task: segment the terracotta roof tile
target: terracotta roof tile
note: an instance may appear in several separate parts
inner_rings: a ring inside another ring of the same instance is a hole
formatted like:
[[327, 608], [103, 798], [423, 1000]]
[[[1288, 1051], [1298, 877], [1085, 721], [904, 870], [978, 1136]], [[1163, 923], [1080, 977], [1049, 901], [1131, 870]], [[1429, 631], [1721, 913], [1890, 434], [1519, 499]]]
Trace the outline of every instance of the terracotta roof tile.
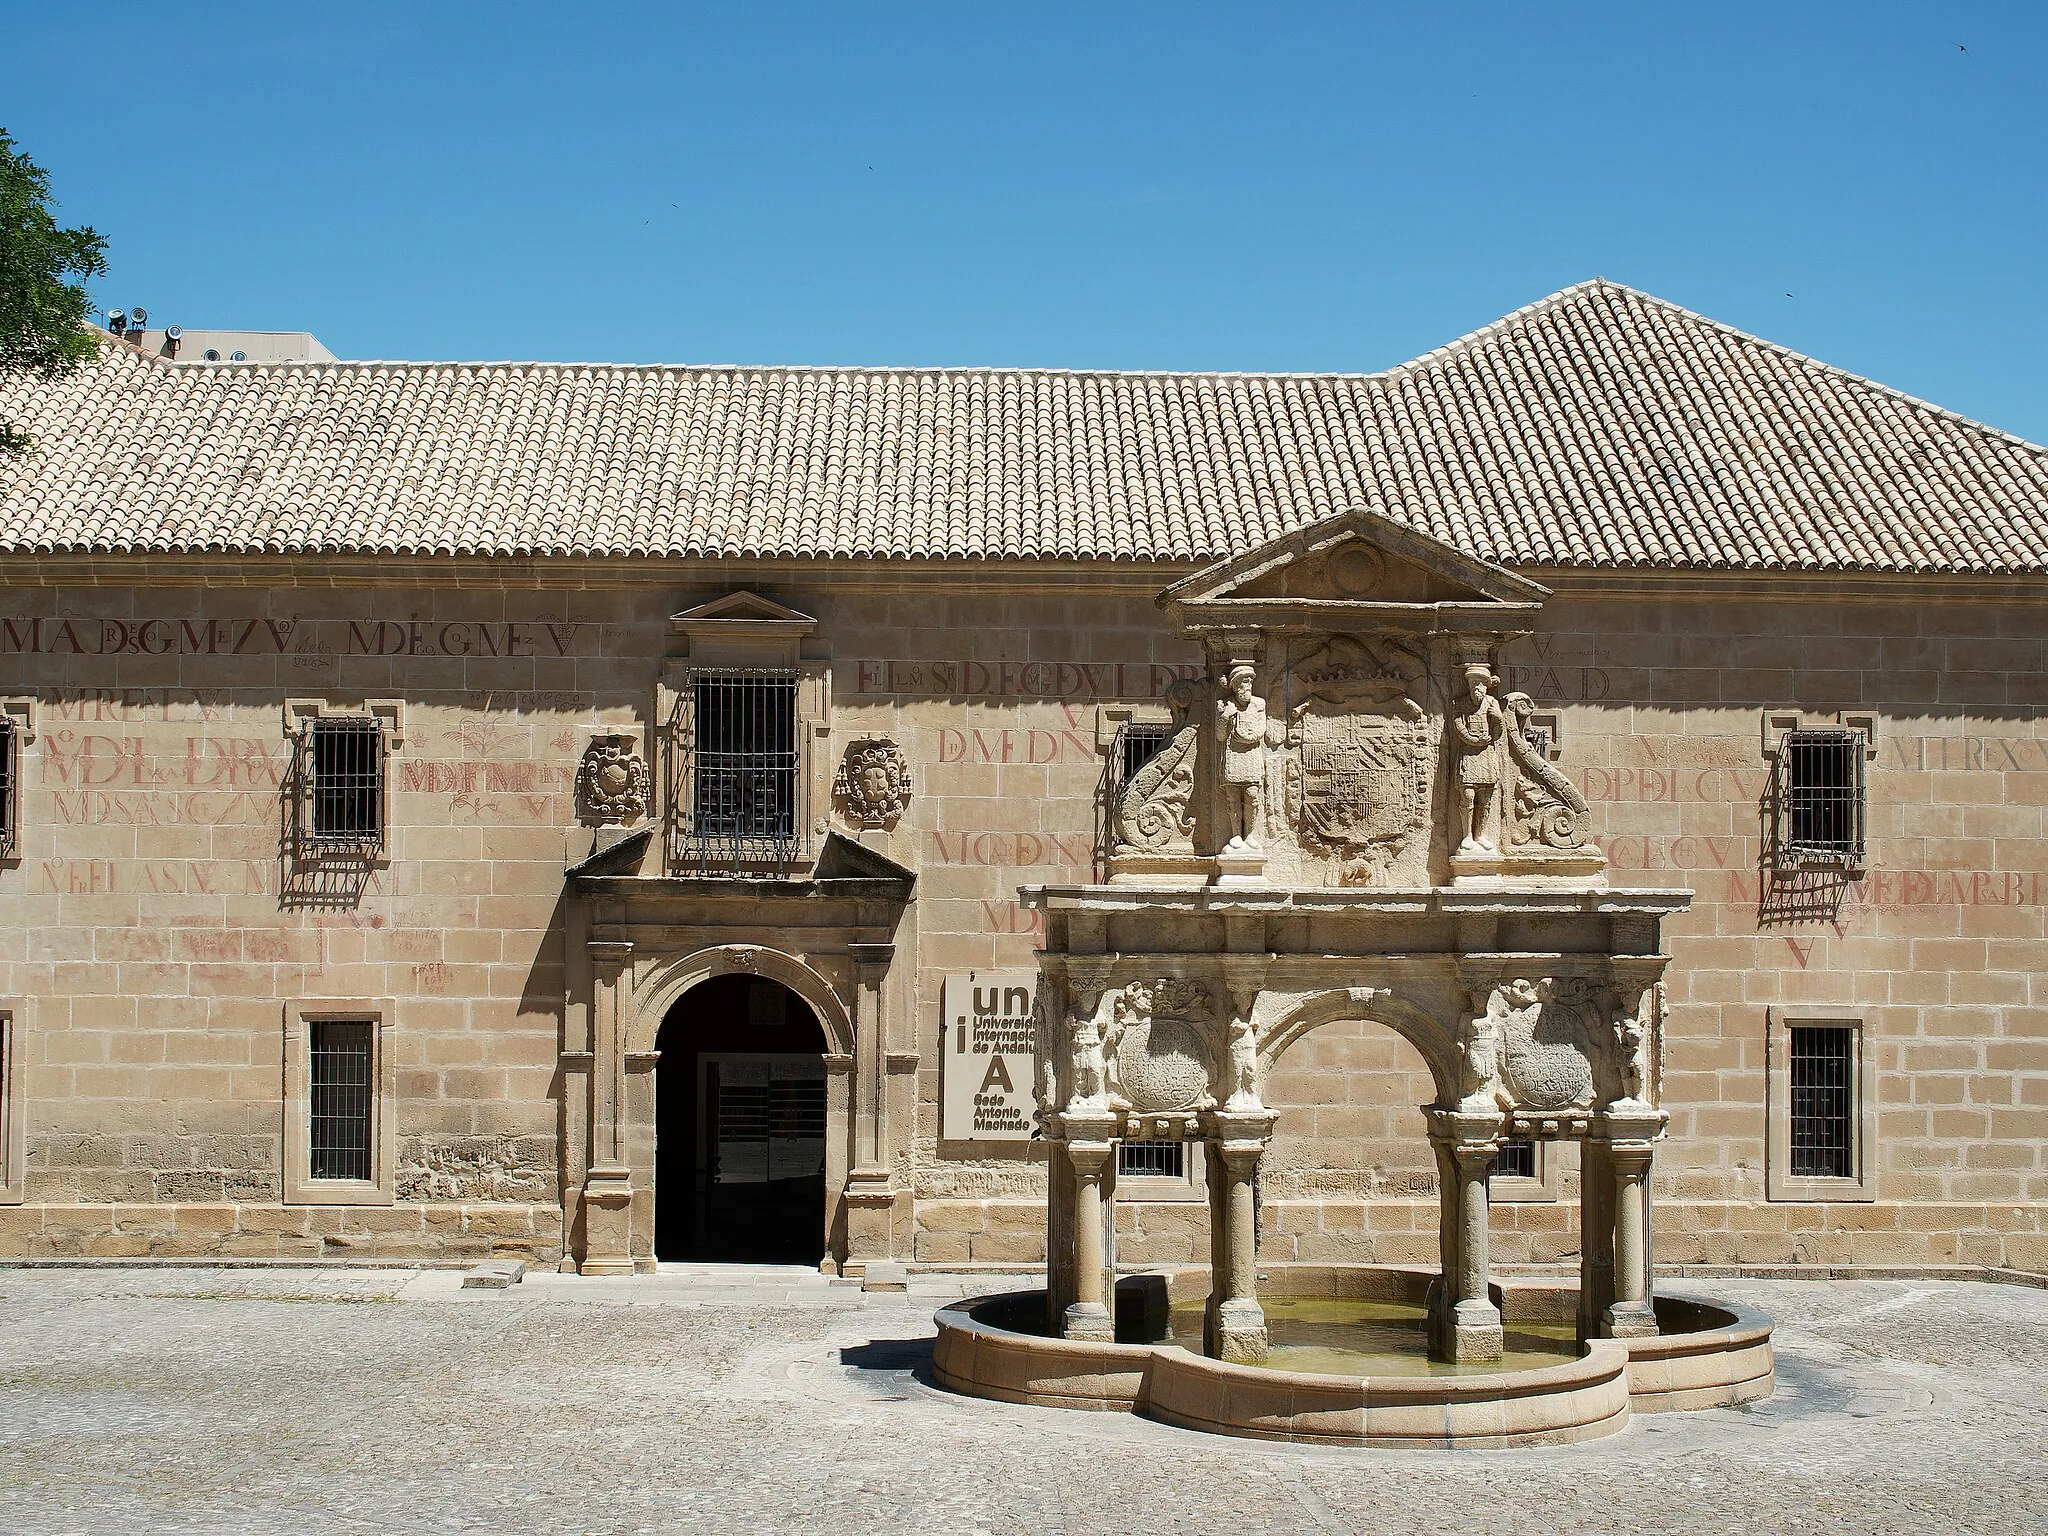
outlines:
[[1569, 289], [1386, 374], [1329, 376], [371, 363], [172, 366], [117, 344], [77, 378], [0, 386], [0, 413], [37, 434], [39, 455], [0, 467], [0, 552], [151, 552], [1156, 559], [1216, 558], [1354, 505], [1373, 508], [1483, 557], [1525, 567], [1642, 567], [2014, 573], [2048, 571], [2048, 451], [1804, 358], [1624, 287], [1599, 280]]

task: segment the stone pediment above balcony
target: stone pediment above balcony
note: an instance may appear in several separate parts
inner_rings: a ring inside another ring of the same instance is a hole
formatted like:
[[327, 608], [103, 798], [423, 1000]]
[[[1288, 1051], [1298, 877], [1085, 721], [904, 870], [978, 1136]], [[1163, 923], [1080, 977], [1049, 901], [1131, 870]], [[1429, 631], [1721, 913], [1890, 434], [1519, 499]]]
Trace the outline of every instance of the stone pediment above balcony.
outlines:
[[761, 664], [796, 664], [819, 625], [816, 618], [759, 593], [742, 588], [673, 614], [669, 620], [670, 633], [681, 641], [680, 652], [695, 659], [723, 662], [743, 661]]
[[1343, 513], [1274, 538], [1238, 556], [1214, 564], [1166, 589], [1158, 600], [1188, 631], [1256, 630], [1303, 633], [1372, 629], [1415, 633], [1522, 629], [1550, 594], [1548, 589], [1495, 563], [1474, 557], [1368, 509]]

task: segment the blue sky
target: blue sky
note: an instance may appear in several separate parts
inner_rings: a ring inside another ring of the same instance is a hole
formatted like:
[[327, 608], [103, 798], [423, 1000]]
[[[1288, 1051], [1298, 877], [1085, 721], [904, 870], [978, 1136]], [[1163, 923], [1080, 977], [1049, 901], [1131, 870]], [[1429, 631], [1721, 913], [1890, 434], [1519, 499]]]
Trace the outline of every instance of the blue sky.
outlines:
[[1393, 365], [1571, 282], [1602, 274], [2036, 440], [2048, 433], [2048, 5], [935, 5], [56, 6], [0, 0], [0, 32], [16, 55], [0, 88], [0, 123], [52, 173], [64, 214], [109, 236], [112, 268], [100, 296], [190, 326], [312, 329], [341, 356], [1362, 371]]

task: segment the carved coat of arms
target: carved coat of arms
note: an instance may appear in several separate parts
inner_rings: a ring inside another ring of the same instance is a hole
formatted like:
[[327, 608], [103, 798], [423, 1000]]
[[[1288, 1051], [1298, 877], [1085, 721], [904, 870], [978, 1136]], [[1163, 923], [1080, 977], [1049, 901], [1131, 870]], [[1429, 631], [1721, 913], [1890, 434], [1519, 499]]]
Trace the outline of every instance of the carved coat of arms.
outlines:
[[1289, 800], [1304, 843], [1344, 858], [1347, 883], [1362, 883], [1378, 877], [1408, 837], [1426, 825], [1429, 811], [1431, 754], [1424, 713], [1409, 691], [1422, 666], [1391, 644], [1339, 636], [1328, 642], [1294, 670], [1298, 702], [1290, 712], [1289, 741], [1300, 755], [1290, 766]]
[[1501, 1077], [1515, 1104], [1534, 1109], [1558, 1109], [1589, 1104], [1595, 1095], [1594, 1057], [1603, 1048], [1599, 989], [1589, 979], [1569, 978], [1509, 981], [1493, 992], [1487, 1012], [1498, 1020]]
[[910, 770], [906, 758], [894, 742], [885, 738], [854, 742], [847, 749], [834, 785], [834, 796], [841, 814], [850, 825], [861, 830], [893, 827], [908, 806], [912, 794]]
[[585, 816], [603, 826], [628, 824], [645, 814], [650, 793], [650, 773], [646, 762], [636, 755], [633, 735], [624, 732], [595, 736], [588, 745], [578, 769], [577, 788]]
[[1210, 1011], [1209, 993], [1198, 983], [1172, 978], [1132, 982], [1111, 997], [1104, 1044], [1108, 1057], [1112, 1105], [1147, 1112], [1176, 1111], [1205, 1106], [1209, 1101], [1210, 1070], [1204, 1022]]

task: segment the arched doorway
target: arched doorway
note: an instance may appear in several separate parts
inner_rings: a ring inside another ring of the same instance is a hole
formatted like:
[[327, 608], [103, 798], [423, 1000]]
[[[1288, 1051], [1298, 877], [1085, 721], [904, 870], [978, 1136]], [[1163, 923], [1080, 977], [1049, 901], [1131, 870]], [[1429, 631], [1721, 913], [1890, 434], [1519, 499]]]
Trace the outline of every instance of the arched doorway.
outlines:
[[692, 987], [671, 1007], [657, 1035], [655, 1190], [655, 1252], [663, 1260], [818, 1263], [825, 1251], [826, 1037], [810, 1007], [791, 989], [767, 977], [726, 973]]

